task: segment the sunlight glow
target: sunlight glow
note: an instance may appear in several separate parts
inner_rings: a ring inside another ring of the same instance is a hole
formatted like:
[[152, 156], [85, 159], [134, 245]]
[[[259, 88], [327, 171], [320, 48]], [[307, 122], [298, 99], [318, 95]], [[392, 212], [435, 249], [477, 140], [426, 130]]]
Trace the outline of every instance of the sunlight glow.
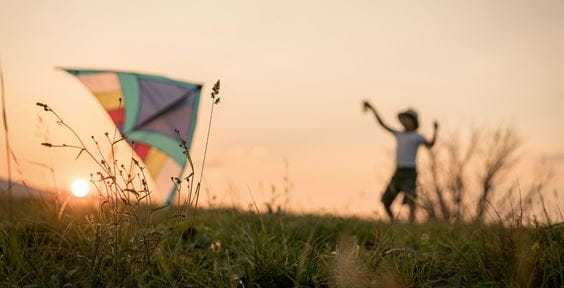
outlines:
[[76, 179], [72, 182], [71, 187], [71, 191], [73, 195], [80, 198], [84, 197], [88, 194], [89, 190], [89, 184], [86, 180], [82, 179]]

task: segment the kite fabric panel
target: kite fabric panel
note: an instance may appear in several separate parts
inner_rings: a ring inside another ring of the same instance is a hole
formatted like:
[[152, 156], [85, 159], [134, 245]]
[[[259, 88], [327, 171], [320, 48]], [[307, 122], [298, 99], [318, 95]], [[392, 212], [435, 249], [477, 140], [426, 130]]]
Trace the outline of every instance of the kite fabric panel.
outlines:
[[169, 177], [179, 177], [184, 170], [187, 160], [180, 146], [181, 142], [174, 129], [179, 129], [181, 139], [185, 141], [190, 149], [195, 127], [201, 89], [201, 85], [174, 80], [160, 76], [114, 71], [84, 70], [63, 69], [67, 72], [75, 76], [89, 89], [109, 115], [121, 133], [129, 142], [134, 141], [133, 149], [145, 165], [156, 185], [158, 196], [167, 195], [166, 197], [155, 197], [165, 199], [165, 204], [170, 204], [174, 198], [176, 190]]

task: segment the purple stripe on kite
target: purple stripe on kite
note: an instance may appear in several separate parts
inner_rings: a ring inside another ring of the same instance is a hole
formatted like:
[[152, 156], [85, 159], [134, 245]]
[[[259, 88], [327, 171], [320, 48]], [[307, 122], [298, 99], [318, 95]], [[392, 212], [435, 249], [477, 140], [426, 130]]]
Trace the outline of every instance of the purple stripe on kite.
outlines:
[[164, 115], [153, 120], [137, 128], [139, 130], [156, 132], [174, 138], [178, 138], [174, 130], [175, 128], [179, 130], [181, 139], [187, 141], [191, 131], [187, 131], [192, 127], [192, 122], [194, 111], [194, 103], [195, 97], [191, 97], [169, 110], [165, 115]]
[[169, 82], [160, 80], [144, 78], [139, 78], [140, 96], [140, 100], [141, 100], [139, 113], [135, 125], [136, 129], [137, 128], [159, 117], [168, 110], [189, 97], [191, 93], [190, 92], [196, 88], [192, 87], [186, 87]]

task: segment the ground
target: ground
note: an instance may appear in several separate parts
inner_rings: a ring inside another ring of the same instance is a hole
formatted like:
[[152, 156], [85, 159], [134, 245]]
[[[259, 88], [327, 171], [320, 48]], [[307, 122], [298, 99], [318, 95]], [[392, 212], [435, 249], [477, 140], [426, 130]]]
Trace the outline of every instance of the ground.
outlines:
[[295, 215], [282, 212], [260, 212], [256, 210], [218, 209], [198, 210], [195, 214], [193, 209], [152, 209], [140, 206], [114, 210], [109, 206], [103, 209], [69, 207], [59, 220], [53, 205], [32, 201], [16, 201], [12, 216], [8, 215], [7, 202], [2, 200], [0, 232], [0, 286], [7, 287], [292, 287], [564, 287], [564, 224], [538, 224], [525, 227], [514, 221], [503, 224], [453, 223], [390, 224], [377, 220], [315, 215]]

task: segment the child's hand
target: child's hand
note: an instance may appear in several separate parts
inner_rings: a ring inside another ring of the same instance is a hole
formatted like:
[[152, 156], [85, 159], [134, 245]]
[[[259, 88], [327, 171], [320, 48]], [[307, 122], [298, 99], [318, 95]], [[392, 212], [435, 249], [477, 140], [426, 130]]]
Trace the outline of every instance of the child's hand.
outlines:
[[370, 109], [373, 110], [374, 110], [374, 109], [370, 103], [368, 101], [364, 100], [363, 103], [363, 112], [365, 112]]

